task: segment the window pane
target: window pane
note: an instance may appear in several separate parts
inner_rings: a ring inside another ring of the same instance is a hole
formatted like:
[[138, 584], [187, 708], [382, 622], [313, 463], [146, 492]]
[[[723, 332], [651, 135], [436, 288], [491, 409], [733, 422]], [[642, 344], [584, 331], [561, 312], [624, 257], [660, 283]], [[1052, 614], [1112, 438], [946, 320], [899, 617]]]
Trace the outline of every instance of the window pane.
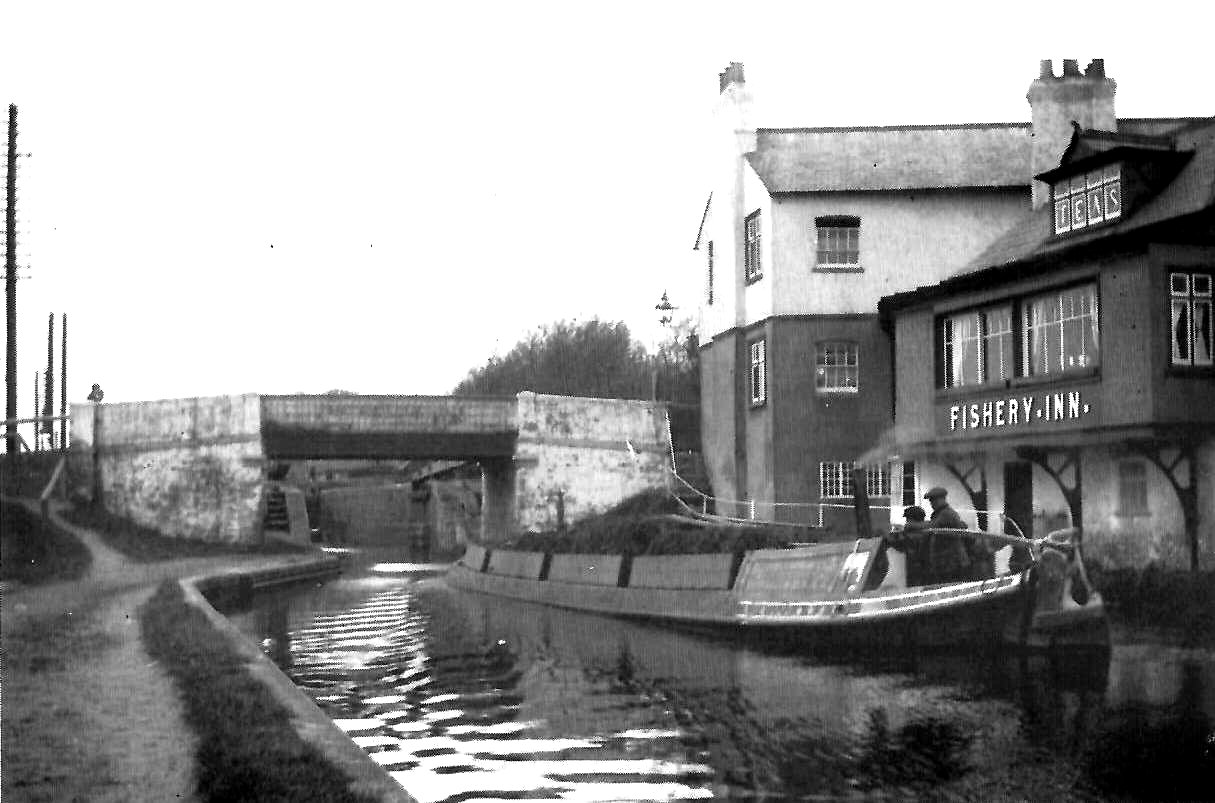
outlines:
[[1194, 300], [1193, 305], [1193, 361], [1195, 365], [1212, 365], [1212, 300]]
[[1082, 193], [1072, 197], [1072, 204], [1073, 228], [1082, 228], [1087, 224], [1085, 195]]
[[1093, 189], [1088, 194], [1088, 219], [1090, 223], [1098, 222], [1104, 219], [1103, 207], [1104, 208], [1102, 189]]
[[1065, 198], [1055, 202], [1055, 233], [1062, 233], [1070, 230], [1071, 226], [1071, 216], [1070, 212], [1071, 208], [1070, 202]]
[[1190, 364], [1190, 334], [1189, 301], [1174, 299], [1171, 304], [1172, 332], [1172, 360], [1174, 364]]
[[1190, 286], [1189, 282], [1190, 278], [1189, 274], [1179, 273], [1170, 273], [1170, 288], [1172, 294], [1182, 296], [1188, 296]]
[[1116, 180], [1106, 186], [1105, 193], [1106, 218], [1111, 219], [1119, 216], [1121, 208], [1120, 187], [1120, 181]]
[[1201, 274], [1194, 274], [1192, 278], [1193, 280], [1193, 294], [1198, 297], [1210, 297], [1212, 294], [1212, 280], [1209, 275]]

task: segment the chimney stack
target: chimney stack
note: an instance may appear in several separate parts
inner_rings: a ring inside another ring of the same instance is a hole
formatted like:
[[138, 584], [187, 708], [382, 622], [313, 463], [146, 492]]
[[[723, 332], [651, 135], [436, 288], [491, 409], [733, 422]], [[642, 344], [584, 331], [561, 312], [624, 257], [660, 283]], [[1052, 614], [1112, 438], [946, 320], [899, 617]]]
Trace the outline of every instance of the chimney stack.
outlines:
[[[1031, 84], [1026, 97], [1031, 107], [1032, 136], [1031, 153], [1031, 176], [1057, 167], [1073, 133], [1073, 121], [1083, 129], [1116, 131], [1114, 100], [1116, 82], [1106, 76], [1104, 59], [1093, 59], [1082, 75], [1077, 59], [1064, 59], [1062, 77], [1054, 76], [1051, 60], [1041, 60], [1040, 77]], [[1033, 207], [1038, 208], [1049, 201], [1050, 188], [1040, 182], [1033, 181]]]

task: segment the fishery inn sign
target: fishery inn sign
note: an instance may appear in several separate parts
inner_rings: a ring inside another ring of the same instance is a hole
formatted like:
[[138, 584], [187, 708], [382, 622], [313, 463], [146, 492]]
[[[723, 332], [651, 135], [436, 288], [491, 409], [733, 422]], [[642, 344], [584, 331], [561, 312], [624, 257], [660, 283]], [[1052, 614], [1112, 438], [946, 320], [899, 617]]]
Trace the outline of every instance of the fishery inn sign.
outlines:
[[1009, 434], [1013, 431], [1029, 428], [1047, 428], [1069, 423], [1084, 425], [1096, 417], [1095, 405], [1078, 390], [982, 399], [981, 401], [962, 402], [942, 406], [943, 418], [940, 422], [940, 429], [948, 433], [975, 432]]

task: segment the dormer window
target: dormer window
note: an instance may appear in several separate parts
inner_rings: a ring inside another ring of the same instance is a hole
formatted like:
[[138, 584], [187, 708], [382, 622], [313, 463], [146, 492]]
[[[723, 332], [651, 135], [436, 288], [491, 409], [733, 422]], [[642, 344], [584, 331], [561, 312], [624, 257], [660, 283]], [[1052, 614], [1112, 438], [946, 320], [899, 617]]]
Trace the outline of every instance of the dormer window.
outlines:
[[1054, 234], [1060, 234], [1081, 230], [1088, 227], [1120, 218], [1122, 206], [1120, 164], [1116, 163], [1092, 169], [1082, 174], [1058, 179], [1053, 185], [1054, 215]]

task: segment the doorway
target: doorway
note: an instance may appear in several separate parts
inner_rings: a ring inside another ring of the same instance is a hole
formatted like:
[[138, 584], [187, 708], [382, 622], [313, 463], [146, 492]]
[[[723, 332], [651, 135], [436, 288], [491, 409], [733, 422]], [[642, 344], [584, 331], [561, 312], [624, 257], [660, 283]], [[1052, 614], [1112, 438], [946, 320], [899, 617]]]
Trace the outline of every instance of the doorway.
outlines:
[[[1033, 538], [1033, 465], [1026, 461], [1010, 461], [1003, 464], [1004, 494], [1004, 511], [1006, 518], [1011, 518], [1020, 528], [1025, 537]], [[1006, 521], [1004, 525], [1004, 533], [1016, 534], [1017, 530]]]

